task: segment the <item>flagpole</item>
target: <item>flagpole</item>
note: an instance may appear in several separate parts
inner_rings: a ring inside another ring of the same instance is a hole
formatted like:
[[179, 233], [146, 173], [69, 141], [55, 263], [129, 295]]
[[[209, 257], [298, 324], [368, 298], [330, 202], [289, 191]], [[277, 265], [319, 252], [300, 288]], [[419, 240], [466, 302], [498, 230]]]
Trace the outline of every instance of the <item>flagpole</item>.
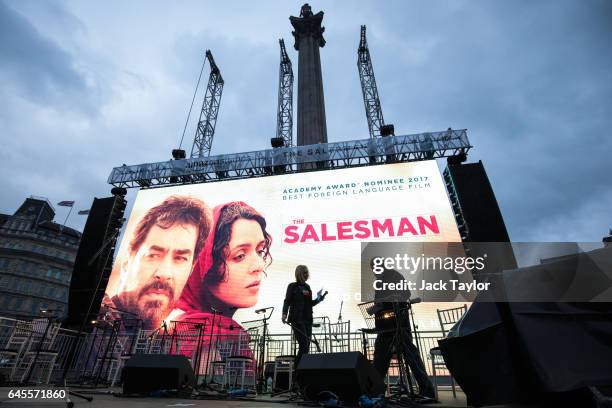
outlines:
[[63, 231], [63, 227], [64, 228], [69, 217], [71, 213], [75, 203], [74, 202], [70, 208], [69, 212], [62, 226], [61, 231]]

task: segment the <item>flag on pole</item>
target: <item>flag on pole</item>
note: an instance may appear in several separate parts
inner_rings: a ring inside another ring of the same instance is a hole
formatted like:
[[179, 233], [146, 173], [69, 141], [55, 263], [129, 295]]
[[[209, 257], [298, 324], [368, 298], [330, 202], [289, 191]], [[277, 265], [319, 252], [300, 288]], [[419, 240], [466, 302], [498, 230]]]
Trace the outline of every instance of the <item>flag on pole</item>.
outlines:
[[77, 212], [79, 213], [77, 214], [82, 215], [88, 215], [90, 211], [91, 210], [81, 210]]
[[62, 201], [56, 204], [59, 206], [68, 207], [72, 207], [74, 205], [75, 201]]

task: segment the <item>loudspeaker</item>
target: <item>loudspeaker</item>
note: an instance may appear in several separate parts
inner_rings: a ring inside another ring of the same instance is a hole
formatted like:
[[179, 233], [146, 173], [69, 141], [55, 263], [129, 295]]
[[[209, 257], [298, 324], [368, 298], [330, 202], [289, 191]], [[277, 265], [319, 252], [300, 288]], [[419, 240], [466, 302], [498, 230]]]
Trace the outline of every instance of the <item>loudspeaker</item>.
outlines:
[[371, 363], [359, 352], [343, 352], [339, 353], [306, 354], [302, 357], [297, 368], [297, 380], [307, 399], [315, 401], [319, 393], [323, 391], [330, 391], [334, 393], [344, 402], [356, 402], [361, 395], [376, 396], [385, 392], [385, 386], [382, 379]]
[[179, 389], [195, 386], [195, 377], [194, 372], [186, 356], [178, 355], [138, 354], [130, 358], [125, 364], [123, 371], [123, 394], [148, 394], [155, 390], [168, 390]]
[[[466, 254], [473, 257], [488, 256], [487, 263], [487, 273], [509, 269], [517, 268], [516, 260], [510, 245], [485, 248], [474, 245], [470, 246], [469, 242], [511, 242], [496, 198], [482, 162], [461, 164], [449, 158], [447, 167], [443, 174], [450, 200], [462, 241], [465, 245]], [[474, 276], [478, 279], [478, 273], [474, 271]]]
[[112, 268], [113, 255], [119, 230], [123, 223], [123, 218], [126, 202], [120, 195], [94, 200], [81, 238], [75, 261], [69, 291], [68, 316], [65, 325], [70, 328], [78, 329], [83, 321], [90, 321], [96, 319], [99, 310]]
[[510, 242], [509, 236], [501, 212], [482, 162], [461, 164], [452, 164], [450, 159], [444, 174], [444, 178], [463, 241], [468, 242]]

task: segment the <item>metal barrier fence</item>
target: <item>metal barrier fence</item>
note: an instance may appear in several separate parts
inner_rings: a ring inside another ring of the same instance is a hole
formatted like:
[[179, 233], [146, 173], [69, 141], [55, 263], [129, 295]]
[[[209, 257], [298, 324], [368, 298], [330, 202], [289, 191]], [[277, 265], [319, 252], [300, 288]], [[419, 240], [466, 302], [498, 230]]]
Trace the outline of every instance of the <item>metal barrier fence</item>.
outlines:
[[[264, 345], [261, 329], [255, 328], [245, 330], [237, 329], [236, 333], [215, 333], [203, 332], [195, 322], [190, 327], [182, 326], [175, 322], [165, 330], [149, 330], [123, 331], [121, 325], [113, 324], [97, 327], [88, 334], [62, 328], [55, 331], [50, 330], [54, 323], [50, 320], [41, 319], [29, 321], [0, 317], [0, 369], [7, 380], [16, 382], [43, 383], [59, 383], [64, 377], [70, 382], [85, 382], [96, 385], [113, 385], [119, 382], [121, 368], [130, 356], [141, 353], [186, 355], [196, 372], [202, 375], [215, 375], [216, 366], [227, 357], [238, 353], [251, 358], [257, 367], [263, 367], [263, 363], [275, 360], [277, 356], [296, 355], [297, 345], [291, 334], [268, 334]], [[359, 351], [372, 361], [376, 334], [334, 331], [324, 323], [312, 331], [319, 343], [320, 351], [311, 344], [310, 353], [325, 353], [343, 351]], [[437, 346], [437, 341], [443, 337], [442, 331], [417, 331], [415, 338], [428, 373], [432, 375], [430, 349]], [[448, 370], [436, 368], [437, 376], [449, 376]], [[40, 346], [44, 340], [48, 343], [44, 349]], [[262, 347], [266, 347], [262, 360]]]
[[61, 328], [52, 347], [53, 350], [57, 350], [58, 354], [58, 358], [51, 375], [51, 383], [59, 382], [62, 378], [65, 370], [68, 376], [73, 376], [77, 369], [79, 362], [85, 353], [87, 344], [89, 339], [87, 333], [83, 333], [79, 336], [77, 331]]

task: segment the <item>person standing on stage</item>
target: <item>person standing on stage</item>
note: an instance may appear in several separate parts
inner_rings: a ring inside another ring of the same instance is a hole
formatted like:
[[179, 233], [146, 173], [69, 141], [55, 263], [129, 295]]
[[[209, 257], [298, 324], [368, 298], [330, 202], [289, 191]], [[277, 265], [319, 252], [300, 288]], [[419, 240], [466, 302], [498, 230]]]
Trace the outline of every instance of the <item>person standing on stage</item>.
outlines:
[[[371, 311], [375, 316], [377, 335], [375, 342], [375, 347], [373, 364], [383, 379], [387, 374], [393, 354], [402, 352], [405, 361], [417, 382], [421, 397], [435, 398], [434, 386], [429, 379], [418, 349], [413, 343], [408, 309], [411, 292], [406, 288], [405, 290], [397, 290], [391, 291], [377, 290], [375, 294], [375, 304]], [[385, 268], [383, 272], [376, 277], [384, 283], [397, 283], [404, 279], [400, 273], [394, 270]], [[399, 312], [396, 317], [395, 312]]]
[[311, 288], [306, 282], [309, 277], [309, 271], [307, 266], [303, 265], [297, 265], [295, 272], [296, 281], [289, 284], [287, 288], [286, 295], [283, 306], [282, 319], [283, 323], [289, 323], [294, 330], [294, 334], [297, 340], [299, 347], [295, 362], [295, 367], [297, 367], [300, 360], [303, 355], [308, 353], [311, 339], [313, 318], [313, 307], [322, 301], [328, 292], [322, 293], [322, 289], [317, 293], [317, 298], [313, 300]]

